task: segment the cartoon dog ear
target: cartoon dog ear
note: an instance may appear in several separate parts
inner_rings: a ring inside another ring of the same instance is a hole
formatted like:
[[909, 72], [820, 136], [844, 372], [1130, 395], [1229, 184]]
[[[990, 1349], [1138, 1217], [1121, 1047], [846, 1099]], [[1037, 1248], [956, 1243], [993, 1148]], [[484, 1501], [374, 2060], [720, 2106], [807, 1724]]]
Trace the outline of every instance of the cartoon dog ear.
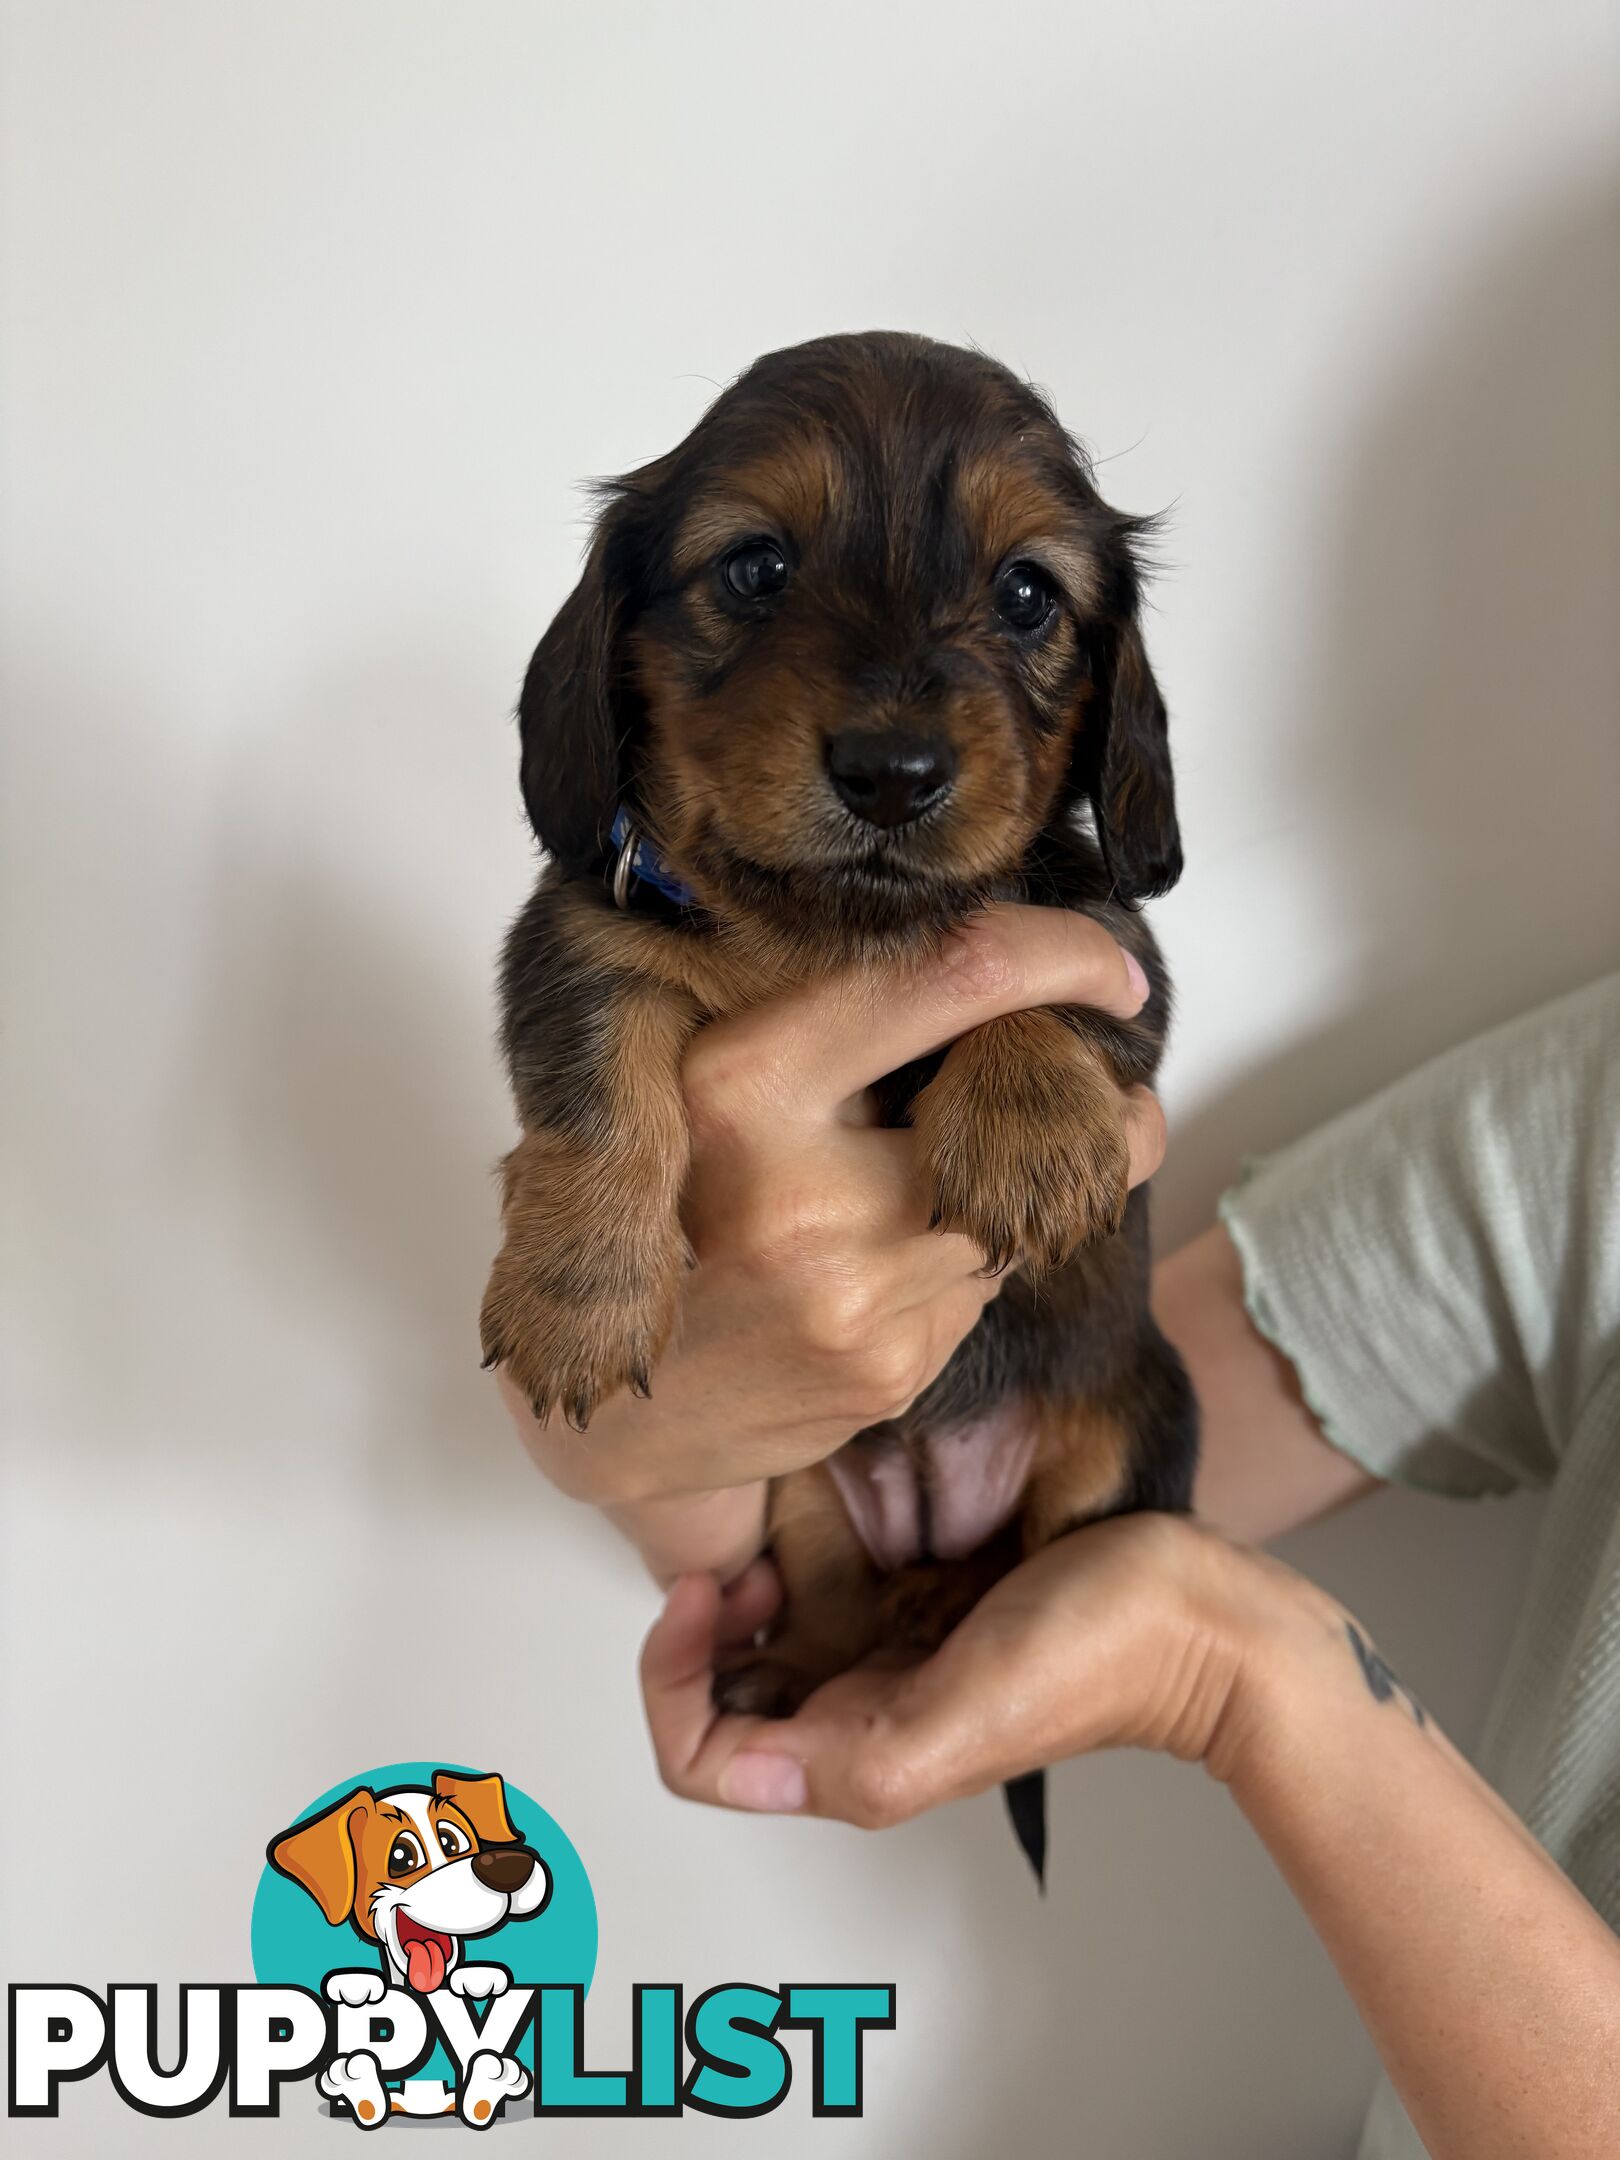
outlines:
[[467, 1818], [482, 1844], [517, 1843], [520, 1835], [512, 1824], [507, 1811], [503, 1778], [498, 1774], [464, 1776], [440, 1770], [433, 1775], [433, 1791], [439, 1797], [453, 1802]]
[[266, 1856], [273, 1867], [303, 1888], [317, 1902], [329, 1924], [340, 1925], [353, 1915], [357, 1891], [356, 1841], [377, 1804], [371, 1790], [359, 1788], [318, 1816], [295, 1825], [272, 1841]]
[[624, 754], [635, 723], [636, 699], [624, 666], [623, 641], [634, 608], [639, 542], [636, 529], [638, 502], [626, 483], [614, 490], [599, 522], [578, 584], [543, 636], [530, 662], [519, 703], [522, 794], [532, 827], [547, 852], [571, 874], [585, 874], [603, 853], [625, 783]]
[[1181, 874], [1181, 829], [1176, 820], [1176, 786], [1170, 767], [1170, 725], [1133, 610], [1103, 635], [1091, 702], [1087, 705], [1076, 745], [1078, 782], [1088, 796], [1115, 897], [1129, 904], [1169, 891]]

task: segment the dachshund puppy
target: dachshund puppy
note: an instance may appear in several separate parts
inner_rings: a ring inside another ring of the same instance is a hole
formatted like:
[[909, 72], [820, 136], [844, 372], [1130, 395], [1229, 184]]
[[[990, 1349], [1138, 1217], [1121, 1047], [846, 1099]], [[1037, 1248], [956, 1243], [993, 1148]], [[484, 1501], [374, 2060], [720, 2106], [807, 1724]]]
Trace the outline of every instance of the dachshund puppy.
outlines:
[[1128, 1509], [1186, 1507], [1196, 1449], [1195, 1411], [1183, 1368], [1149, 1316], [1146, 1193], [1130, 1194], [1117, 1087], [1152, 1078], [1169, 1018], [1166, 972], [1135, 904], [1172, 886], [1182, 868], [1164, 709], [1139, 633], [1139, 523], [1109, 510], [1043, 397], [986, 356], [903, 334], [823, 338], [758, 360], [670, 454], [608, 487], [582, 579], [535, 651], [520, 702], [523, 798], [550, 861], [504, 947], [504, 1040], [523, 1136], [504, 1164], [504, 1240], [482, 1306], [483, 1345], [534, 1404], [580, 1427], [615, 1389], [648, 1392], [688, 1261], [679, 1210], [689, 1151], [680, 1066], [696, 1028], [822, 973], [932, 954], [946, 933], [996, 897], [1090, 913], [1143, 963], [1152, 995], [1131, 1023], [1072, 1008], [1015, 1013], [981, 1027], [879, 1090], [885, 1121], [914, 1128], [937, 1225], [966, 1234], [1009, 1280], [937, 1379], [904, 1413], [857, 1436], [830, 1464], [776, 1481], [769, 1527], [787, 1598], [772, 1638], [738, 1653], [715, 1683], [722, 1705], [780, 1715], [883, 1641], [928, 1650], [1017, 1558], [1081, 1522]]

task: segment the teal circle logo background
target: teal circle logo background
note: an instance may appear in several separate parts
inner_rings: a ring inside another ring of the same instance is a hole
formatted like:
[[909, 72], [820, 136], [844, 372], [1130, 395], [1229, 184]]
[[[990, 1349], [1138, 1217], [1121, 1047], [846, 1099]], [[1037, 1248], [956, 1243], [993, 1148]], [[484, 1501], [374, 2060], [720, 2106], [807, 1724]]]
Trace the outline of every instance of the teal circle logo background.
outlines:
[[[510, 1971], [514, 1985], [575, 1984], [588, 1991], [594, 1972], [598, 1938], [596, 1907], [586, 1870], [569, 1838], [552, 1816], [527, 1794], [506, 1781], [507, 1811], [523, 1842], [540, 1856], [551, 1874], [552, 1890], [545, 1908], [533, 1918], [514, 1920], [487, 1935], [465, 1940], [465, 1961], [497, 1963]], [[348, 1925], [331, 1926], [309, 1894], [265, 1863], [251, 1910], [251, 1959], [259, 1983], [300, 1985], [318, 1994], [325, 1976], [333, 1970], [386, 1970], [383, 1952]], [[430, 1789], [435, 1769], [468, 1776], [482, 1774], [452, 1763], [430, 1760], [399, 1762], [359, 1771], [332, 1786], [299, 1813], [297, 1823], [313, 1817], [362, 1786], [380, 1795], [392, 1788]], [[418, 2076], [450, 2080], [455, 2073], [442, 2049], [437, 2049]], [[522, 2039], [517, 2054], [533, 2070], [531, 2032]]]

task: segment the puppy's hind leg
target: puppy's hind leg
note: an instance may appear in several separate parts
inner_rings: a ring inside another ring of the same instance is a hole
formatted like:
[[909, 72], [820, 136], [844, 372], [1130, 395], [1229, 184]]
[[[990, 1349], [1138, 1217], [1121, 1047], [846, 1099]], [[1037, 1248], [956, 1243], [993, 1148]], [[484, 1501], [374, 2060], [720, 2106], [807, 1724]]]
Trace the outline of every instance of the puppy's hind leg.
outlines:
[[773, 1480], [770, 1491], [769, 1545], [785, 1589], [782, 1611], [762, 1645], [745, 1644], [721, 1657], [714, 1677], [714, 1700], [721, 1710], [768, 1716], [789, 1716], [819, 1685], [856, 1665], [876, 1646], [880, 1631], [880, 1578], [856, 1532], [825, 1464]]
[[458, 2112], [464, 2124], [474, 2129], [486, 2129], [493, 2123], [507, 2104], [521, 2099], [529, 2091], [530, 2074], [518, 2060], [489, 2049], [481, 2049], [474, 2054], [460, 2095]]
[[[1106, 1398], [1049, 1402], [1042, 1411], [1036, 1456], [1018, 1523], [1024, 1550], [1029, 1555], [1070, 1531], [1107, 1516], [1147, 1509], [1181, 1512], [1190, 1507], [1197, 1454], [1197, 1411], [1189, 1380], [1174, 1350], [1149, 1322], [1134, 1367]], [[1044, 1891], [1047, 1842], [1046, 1773], [1039, 1768], [1009, 1782], [1003, 1789], [1012, 1826], [1039, 1885]]]
[[1104, 1397], [1053, 1402], [1042, 1410], [1036, 1456], [1020, 1516], [1024, 1552], [1031, 1554], [1070, 1530], [1107, 1516], [1138, 1511], [1184, 1512], [1190, 1508], [1197, 1457], [1197, 1409], [1190, 1382], [1175, 1352], [1155, 1328], [1150, 1330], [1132, 1369]]
[[883, 1580], [880, 1597], [882, 1642], [921, 1657], [931, 1656], [992, 1587], [1015, 1566], [1020, 1555], [1016, 1525], [1008, 1525], [970, 1553], [947, 1560], [919, 1560], [898, 1568]]
[[390, 2102], [381, 2080], [379, 2058], [370, 2050], [362, 2049], [337, 2058], [317, 2079], [318, 2088], [334, 2107], [346, 2106], [361, 2129], [377, 2129], [390, 2118]]

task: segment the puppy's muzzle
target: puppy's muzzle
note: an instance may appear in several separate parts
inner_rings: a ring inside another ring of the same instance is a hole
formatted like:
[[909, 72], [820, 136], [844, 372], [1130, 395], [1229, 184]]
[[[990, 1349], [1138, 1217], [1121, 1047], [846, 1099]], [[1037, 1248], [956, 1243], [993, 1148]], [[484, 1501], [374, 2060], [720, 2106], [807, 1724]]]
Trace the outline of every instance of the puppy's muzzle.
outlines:
[[911, 823], [945, 800], [955, 783], [957, 758], [944, 738], [896, 729], [849, 728], [830, 737], [826, 753], [828, 774], [833, 790], [852, 813], [870, 825], [889, 830]]
[[509, 1896], [515, 1895], [528, 1882], [536, 1863], [536, 1856], [525, 1847], [506, 1847], [480, 1850], [471, 1857], [471, 1869], [476, 1880], [487, 1889]]

